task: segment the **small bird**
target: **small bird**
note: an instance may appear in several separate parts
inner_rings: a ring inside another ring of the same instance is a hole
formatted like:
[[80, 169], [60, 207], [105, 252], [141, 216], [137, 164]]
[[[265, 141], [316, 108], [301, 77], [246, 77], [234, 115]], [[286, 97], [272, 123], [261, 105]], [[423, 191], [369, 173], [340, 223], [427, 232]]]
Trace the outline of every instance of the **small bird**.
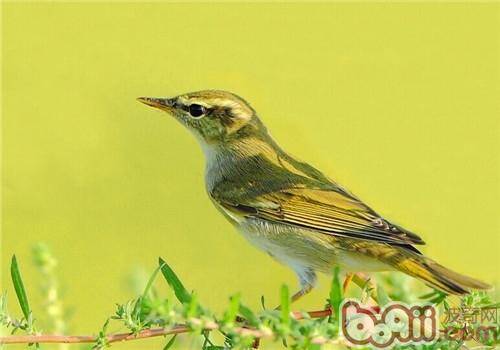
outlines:
[[171, 98], [139, 97], [138, 101], [166, 112], [172, 116], [192, 132], [200, 144], [206, 158], [205, 177], [206, 189], [210, 198], [219, 211], [253, 244], [266, 252], [276, 260], [290, 267], [298, 277], [301, 289], [292, 297], [292, 302], [311, 291], [316, 281], [316, 272], [330, 273], [336, 265], [348, 274], [362, 272], [397, 270], [418, 279], [430, 286], [445, 293], [459, 295], [467, 294], [471, 289], [488, 289], [490, 285], [452, 271], [423, 255], [415, 246], [425, 244], [419, 236], [385, 219], [355, 196], [312, 166], [291, 156], [280, 147], [270, 135], [254, 109], [242, 98], [232, 93], [218, 90], [207, 90], [184, 94]]

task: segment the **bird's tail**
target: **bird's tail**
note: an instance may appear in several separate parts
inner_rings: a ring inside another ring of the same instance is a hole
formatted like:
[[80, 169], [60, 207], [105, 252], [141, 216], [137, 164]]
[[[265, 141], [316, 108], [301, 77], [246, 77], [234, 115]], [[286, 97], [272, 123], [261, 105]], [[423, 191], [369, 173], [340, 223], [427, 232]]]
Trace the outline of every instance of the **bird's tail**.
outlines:
[[399, 270], [420, 280], [432, 287], [448, 294], [461, 295], [467, 294], [472, 290], [486, 290], [492, 287], [485, 283], [470, 277], [460, 274], [449, 269], [422, 255], [408, 252], [409, 256], [405, 254], [405, 258], [397, 262], [396, 265]]

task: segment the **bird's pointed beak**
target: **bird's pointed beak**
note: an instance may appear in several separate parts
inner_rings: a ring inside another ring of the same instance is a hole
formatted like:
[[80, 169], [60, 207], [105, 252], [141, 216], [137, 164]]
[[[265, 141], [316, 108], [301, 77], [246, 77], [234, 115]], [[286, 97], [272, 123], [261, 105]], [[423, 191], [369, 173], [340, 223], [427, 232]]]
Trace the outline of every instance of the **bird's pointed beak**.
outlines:
[[140, 97], [138, 97], [137, 100], [138, 101], [152, 107], [167, 111], [171, 111], [173, 108], [174, 102], [172, 99], [164, 98], [141, 97]]

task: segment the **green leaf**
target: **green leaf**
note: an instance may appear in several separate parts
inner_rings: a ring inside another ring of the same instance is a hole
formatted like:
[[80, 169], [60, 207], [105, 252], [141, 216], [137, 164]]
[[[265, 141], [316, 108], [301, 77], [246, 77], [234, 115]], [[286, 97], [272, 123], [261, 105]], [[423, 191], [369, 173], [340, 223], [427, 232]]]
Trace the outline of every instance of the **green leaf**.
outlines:
[[448, 295], [444, 293], [441, 293], [434, 298], [428, 301], [430, 302], [430, 303], [438, 305], [442, 303], [447, 297]]
[[342, 292], [342, 287], [340, 282], [339, 273], [340, 275], [340, 270], [338, 266], [336, 266], [333, 271], [333, 276], [331, 285], [329, 298], [331, 307], [337, 319], [339, 319], [339, 310], [343, 299]]
[[159, 263], [161, 271], [167, 282], [173, 290], [177, 298], [181, 303], [185, 304], [191, 302], [191, 296], [175, 273], [165, 261], [161, 258], [159, 258]]
[[171, 348], [175, 342], [177, 335], [176, 333], [168, 342], [163, 349], [163, 350], [167, 350]]
[[419, 296], [419, 299], [428, 299], [434, 296], [438, 293], [437, 290], [433, 290], [433, 291], [427, 294]]
[[265, 302], [265, 298], [264, 295], [261, 295], [260, 301], [261, 303], [261, 307], [262, 305], [263, 310], [266, 310]]
[[23, 284], [18, 265], [17, 260], [15, 255], [13, 254], [11, 264], [11, 276], [15, 291], [21, 308], [24, 316], [26, 320], [29, 320], [31, 311], [29, 305], [25, 289]]
[[240, 294], [236, 294], [230, 298], [230, 304], [229, 309], [225, 312], [224, 317], [224, 322], [226, 323], [230, 323], [234, 322], [235, 319], [239, 310], [240, 304], [241, 295]]
[[500, 308], [500, 301], [499, 303], [489, 304], [483, 307], [484, 308], [489, 308], [496, 309]]
[[7, 293], [5, 290], [0, 296], [0, 314], [7, 314]]
[[135, 319], [138, 320], [146, 300], [151, 289], [154, 281], [162, 266], [161, 263], [154, 271], [148, 280], [148, 281], [144, 290], [141, 296], [136, 300], [132, 314]]
[[446, 293], [436, 290], [433, 291], [435, 292], [419, 297], [422, 299], [427, 299], [429, 303], [436, 304], [436, 305], [441, 303], [442, 302], [446, 299], [448, 295]]
[[251, 309], [244, 305], [240, 303], [239, 307], [239, 311], [242, 316], [244, 317], [248, 324], [252, 325], [253, 326], [257, 325], [259, 322], [259, 320]]
[[378, 304], [381, 306], [383, 306], [387, 304], [391, 301], [384, 289], [384, 288], [381, 287], [381, 285], [377, 285], [377, 292]]
[[135, 321], [139, 320], [139, 318], [141, 311], [143, 303], [143, 297], [141, 296], [137, 299], [136, 299], [133, 310], [131, 314]]
[[162, 266], [161, 262], [160, 264], [154, 271], [150, 277], [144, 290], [142, 296], [143, 298], [147, 297], [148, 294], [152, 287], [152, 285], [154, 281]]
[[290, 323], [290, 301], [289, 290], [287, 286], [288, 285], [282, 285], [281, 290], [281, 316], [282, 324], [289, 325]]
[[190, 297], [189, 303], [187, 307], [187, 316], [190, 317], [195, 317], [199, 308], [199, 304], [197, 295], [193, 293]]

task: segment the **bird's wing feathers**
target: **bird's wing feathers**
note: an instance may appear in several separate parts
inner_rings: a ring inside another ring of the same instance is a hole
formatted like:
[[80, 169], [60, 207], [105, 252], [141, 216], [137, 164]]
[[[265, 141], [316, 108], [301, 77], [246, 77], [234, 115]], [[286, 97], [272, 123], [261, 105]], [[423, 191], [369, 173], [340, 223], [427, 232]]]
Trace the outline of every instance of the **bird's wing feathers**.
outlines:
[[316, 189], [295, 187], [264, 194], [240, 203], [219, 202], [223, 207], [246, 217], [251, 217], [313, 230], [332, 235], [364, 239], [400, 245], [425, 244], [419, 236], [390, 223], [379, 216], [372, 210], [353, 196], [329, 189]]

